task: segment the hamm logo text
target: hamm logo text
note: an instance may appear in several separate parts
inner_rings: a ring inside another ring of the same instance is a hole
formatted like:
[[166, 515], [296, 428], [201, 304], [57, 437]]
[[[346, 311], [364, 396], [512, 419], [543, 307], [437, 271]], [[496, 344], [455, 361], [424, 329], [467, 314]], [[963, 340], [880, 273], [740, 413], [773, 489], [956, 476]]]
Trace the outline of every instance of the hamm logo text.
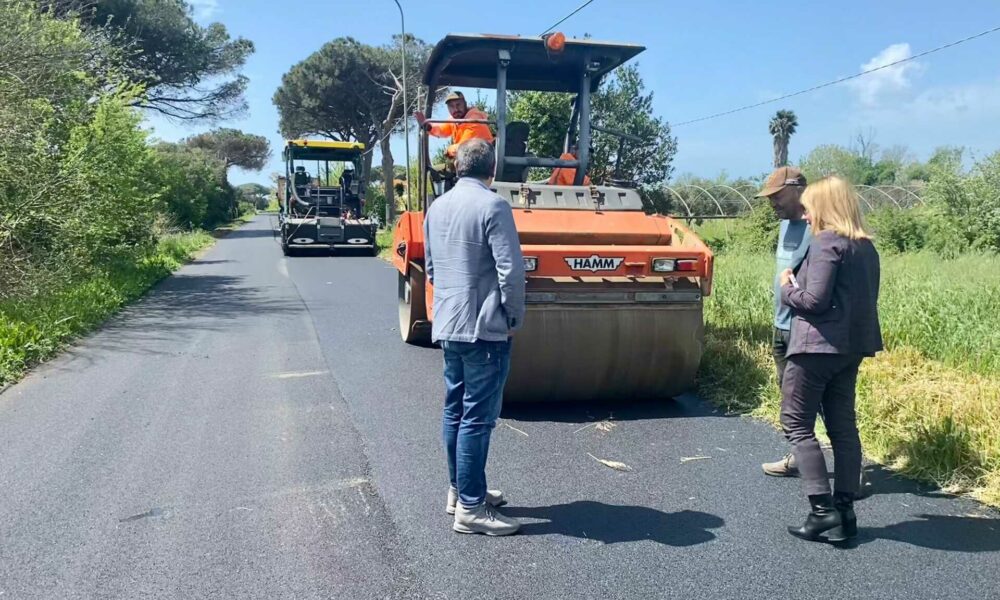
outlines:
[[603, 271], [615, 271], [625, 259], [622, 257], [604, 257], [593, 255], [590, 257], [578, 257], [564, 258], [570, 269], [577, 271], [588, 271], [592, 272]]

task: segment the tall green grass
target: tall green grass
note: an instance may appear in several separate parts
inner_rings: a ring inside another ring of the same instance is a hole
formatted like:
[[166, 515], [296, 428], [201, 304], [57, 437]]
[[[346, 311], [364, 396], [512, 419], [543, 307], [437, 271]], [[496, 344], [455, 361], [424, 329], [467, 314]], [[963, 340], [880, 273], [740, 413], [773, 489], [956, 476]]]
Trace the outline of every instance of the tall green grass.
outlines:
[[[947, 262], [932, 254], [883, 256], [880, 314], [887, 351], [864, 364], [859, 382], [858, 413], [866, 453], [902, 471], [955, 490], [969, 491], [982, 500], [1000, 506], [1000, 258], [992, 255], [969, 255]], [[776, 423], [780, 404], [770, 347], [773, 306], [771, 287], [775, 261], [770, 254], [757, 253], [723, 253], [717, 257], [713, 294], [706, 302], [706, 353], [699, 379], [700, 391], [710, 400], [730, 410], [750, 412]]]
[[[889, 348], [907, 346], [917, 349], [926, 357], [939, 360], [950, 366], [987, 375], [1000, 372], [1000, 258], [989, 255], [968, 255], [947, 261], [929, 253], [883, 256], [880, 302], [880, 318], [886, 343]], [[773, 308], [771, 285], [775, 267], [773, 256], [762, 254], [725, 254], [718, 259], [713, 295], [706, 306], [708, 322], [715, 326], [745, 331], [766, 326], [771, 320]]]
[[152, 286], [192, 257], [194, 253], [210, 245], [214, 239], [208, 232], [198, 232], [166, 235], [151, 249], [120, 257], [86, 277], [55, 290], [37, 296], [0, 303], [0, 387], [16, 380], [32, 366], [54, 355], [70, 340], [94, 328], [123, 306], [140, 297]]

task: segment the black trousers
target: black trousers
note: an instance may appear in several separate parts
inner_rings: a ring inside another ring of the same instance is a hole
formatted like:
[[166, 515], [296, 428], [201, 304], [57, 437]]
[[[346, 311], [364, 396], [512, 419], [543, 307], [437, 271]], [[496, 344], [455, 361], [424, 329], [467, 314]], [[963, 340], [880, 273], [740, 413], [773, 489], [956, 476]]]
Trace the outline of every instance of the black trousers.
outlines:
[[855, 410], [855, 396], [858, 371], [863, 357], [859, 355], [813, 354], [799, 354], [788, 357], [783, 376], [782, 386], [781, 423], [786, 437], [791, 444], [807, 495], [829, 494], [830, 489], [826, 462], [815, 433], [816, 418], [821, 409], [834, 453], [835, 467], [834, 490], [857, 495], [859, 489], [862, 455]]
[[782, 385], [784, 376], [784, 371], [787, 363], [786, 354], [790, 338], [790, 331], [780, 329], [775, 326], [773, 335], [772, 352], [775, 364], [779, 389]]

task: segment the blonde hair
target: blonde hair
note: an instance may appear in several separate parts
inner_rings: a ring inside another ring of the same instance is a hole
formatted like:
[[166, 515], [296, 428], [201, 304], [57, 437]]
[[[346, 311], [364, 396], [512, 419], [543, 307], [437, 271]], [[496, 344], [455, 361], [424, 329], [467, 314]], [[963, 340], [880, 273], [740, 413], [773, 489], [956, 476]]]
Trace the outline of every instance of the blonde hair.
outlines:
[[801, 201], [811, 219], [811, 228], [814, 235], [829, 229], [849, 239], [870, 239], [871, 235], [867, 232], [861, 212], [859, 199], [853, 186], [845, 180], [835, 176], [829, 176], [807, 186], [803, 194]]

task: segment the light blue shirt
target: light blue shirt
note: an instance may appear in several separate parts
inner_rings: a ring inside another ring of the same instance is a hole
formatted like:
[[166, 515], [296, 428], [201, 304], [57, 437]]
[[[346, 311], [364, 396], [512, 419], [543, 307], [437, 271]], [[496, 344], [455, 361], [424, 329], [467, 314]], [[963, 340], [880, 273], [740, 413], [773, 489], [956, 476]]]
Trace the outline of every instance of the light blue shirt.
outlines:
[[781, 302], [780, 281], [780, 274], [785, 268], [797, 269], [802, 262], [808, 250], [812, 238], [809, 224], [804, 220], [782, 220], [780, 224], [780, 232], [776, 254], [776, 273], [774, 279], [774, 295], [775, 315], [774, 326], [778, 329], [789, 331], [791, 327], [791, 309]]
[[432, 337], [434, 341], [473, 342], [478, 341], [505, 341], [512, 332], [521, 326], [525, 313], [525, 275], [523, 258], [510, 204], [477, 179], [461, 178], [450, 191], [433, 202], [425, 216], [425, 264], [428, 276], [434, 286]]

